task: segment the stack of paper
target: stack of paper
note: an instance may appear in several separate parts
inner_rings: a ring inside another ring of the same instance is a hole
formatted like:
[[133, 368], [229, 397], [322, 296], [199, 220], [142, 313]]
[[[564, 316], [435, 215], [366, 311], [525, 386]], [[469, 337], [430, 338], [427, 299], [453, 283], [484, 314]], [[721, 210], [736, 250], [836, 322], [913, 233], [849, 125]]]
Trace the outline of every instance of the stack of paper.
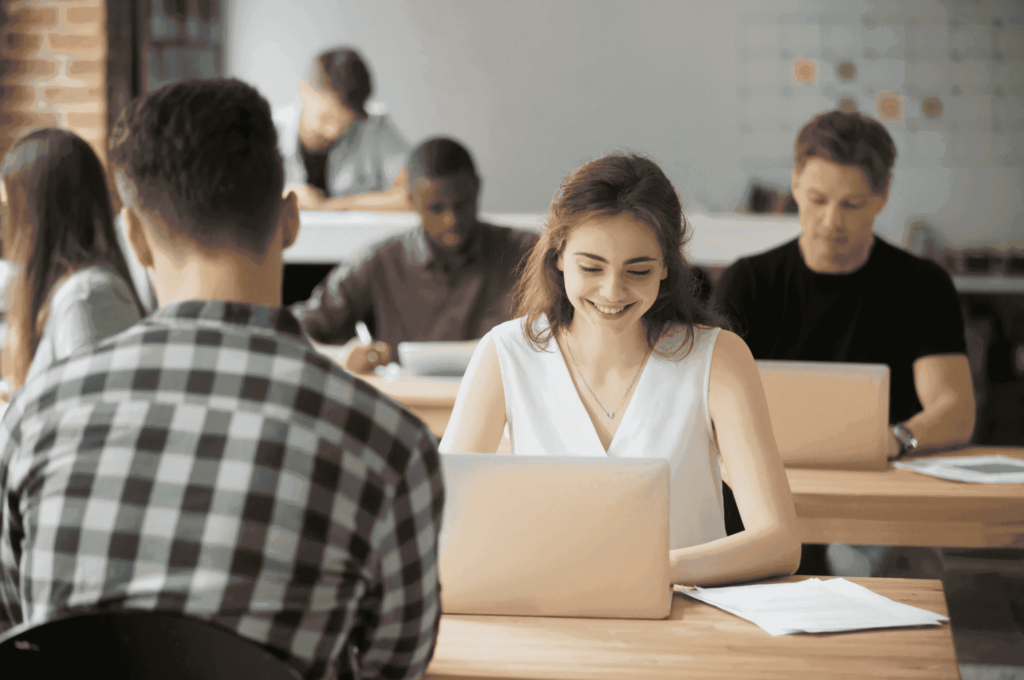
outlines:
[[893, 466], [945, 479], [956, 481], [982, 483], [1024, 483], [1024, 461], [1001, 455], [992, 455], [988, 456], [973, 456], [938, 458], [922, 458], [895, 462]]
[[713, 588], [697, 588], [691, 591], [681, 591], [687, 596], [712, 605], [754, 623], [773, 636], [801, 633], [821, 633], [897, 627], [938, 625], [949, 619], [926, 610], [896, 602], [849, 581], [840, 578], [823, 581], [813, 578], [798, 582]]

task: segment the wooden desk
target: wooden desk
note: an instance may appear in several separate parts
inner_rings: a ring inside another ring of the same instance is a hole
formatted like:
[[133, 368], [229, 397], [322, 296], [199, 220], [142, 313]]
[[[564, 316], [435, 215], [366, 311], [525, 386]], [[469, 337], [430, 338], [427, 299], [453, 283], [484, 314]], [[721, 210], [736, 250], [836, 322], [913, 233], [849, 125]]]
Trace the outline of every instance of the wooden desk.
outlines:
[[[944, 480], [890, 467], [883, 471], [820, 470], [788, 468], [787, 472], [798, 518], [801, 540], [806, 543], [844, 543], [959, 548], [999, 548], [1024, 547], [1024, 484], [970, 484]], [[458, 391], [458, 382], [421, 379], [386, 380], [375, 375], [364, 378], [406, 406], [424, 421], [438, 437], [442, 436]], [[953, 456], [1001, 454], [1024, 459], [1024, 449], [1003, 447], [975, 447], [938, 455]]]
[[[833, 678], [897, 678], [960, 679], [950, 627], [884, 630], [825, 635], [770, 636], [752, 623], [713, 607], [676, 594], [669, 620], [656, 621], [443, 615], [438, 643], [426, 676], [432, 680], [464, 680], [470, 678], [552, 680], [575, 680], [639, 678], [677, 679], [682, 678], [772, 678], [790, 680]], [[932, 580], [850, 578], [878, 593], [943, 615], [947, 613], [941, 582]]]
[[359, 377], [405, 406], [425, 423], [438, 438], [442, 436], [450, 418], [460, 384], [458, 380], [419, 378], [392, 380], [374, 375], [360, 375]]
[[[460, 385], [460, 379], [421, 377], [411, 377], [394, 380], [371, 374], [359, 374], [358, 377], [377, 388], [403, 405], [422, 420], [438, 438], [442, 436], [450, 418]], [[341, 365], [345, 346], [314, 343], [314, 347], [321, 353]]]
[[[846, 543], [967, 548], [993, 548], [1024, 547], [1024, 484], [971, 484], [944, 480], [892, 467], [884, 471], [858, 471], [787, 469], [800, 526], [801, 540], [806, 543], [842, 542]], [[952, 456], [1001, 454], [1024, 460], [1024, 449], [1000, 447], [976, 447], [937, 455]]]

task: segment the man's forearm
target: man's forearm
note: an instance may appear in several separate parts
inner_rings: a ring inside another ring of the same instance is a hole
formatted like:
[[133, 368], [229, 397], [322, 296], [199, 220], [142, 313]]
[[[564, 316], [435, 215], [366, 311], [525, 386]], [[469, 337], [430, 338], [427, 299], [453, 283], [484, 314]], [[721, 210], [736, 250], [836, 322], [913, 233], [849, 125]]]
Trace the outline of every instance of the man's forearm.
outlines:
[[916, 451], [934, 450], [964, 445], [970, 440], [975, 424], [974, 398], [969, 400], [952, 398], [946, 401], [931, 405], [903, 423], [914, 435], [918, 442]]
[[[346, 309], [333, 307], [325, 300], [326, 296], [321, 291], [317, 305], [311, 305], [309, 300], [293, 304], [289, 309], [299, 322], [300, 326], [307, 337], [314, 342], [325, 345], [341, 345], [351, 340], [355, 336], [354, 321], [346, 322], [349, 316]], [[317, 295], [318, 291], [314, 290], [313, 296]]]

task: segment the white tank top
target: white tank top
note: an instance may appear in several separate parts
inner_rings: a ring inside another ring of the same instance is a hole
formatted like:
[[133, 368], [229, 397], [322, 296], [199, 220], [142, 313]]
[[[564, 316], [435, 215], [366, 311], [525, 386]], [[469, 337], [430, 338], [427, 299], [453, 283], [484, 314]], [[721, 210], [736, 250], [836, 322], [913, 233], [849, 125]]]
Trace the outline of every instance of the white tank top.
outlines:
[[[498, 325], [489, 333], [496, 345], [503, 382], [507, 417], [514, 455], [660, 457], [669, 461], [671, 469], [670, 548], [675, 549], [702, 544], [725, 536], [718, 450], [714, 443], [707, 399], [711, 360], [719, 328], [696, 329], [692, 349], [680, 360], [652, 354], [645, 366], [607, 453], [581, 400], [556, 342], [552, 338], [542, 352], [531, 347], [523, 334], [525, 319], [521, 318]], [[658, 348], [670, 348], [677, 339], [663, 340]]]

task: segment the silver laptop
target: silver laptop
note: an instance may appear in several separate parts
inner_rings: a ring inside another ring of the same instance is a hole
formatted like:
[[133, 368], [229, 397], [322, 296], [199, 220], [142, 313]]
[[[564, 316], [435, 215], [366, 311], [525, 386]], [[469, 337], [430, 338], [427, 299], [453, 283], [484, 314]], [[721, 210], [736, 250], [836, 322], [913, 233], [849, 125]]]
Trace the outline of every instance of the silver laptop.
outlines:
[[402, 342], [397, 345], [399, 363], [406, 372], [416, 375], [433, 376], [462, 376], [466, 370], [479, 340], [470, 341], [436, 342]]
[[889, 367], [883, 364], [781, 361], [757, 361], [768, 404], [768, 408], [774, 433], [784, 464], [790, 467], [815, 467], [853, 469], [884, 469], [887, 464], [889, 437], [888, 417], [889, 403]]
[[480, 454], [442, 454], [446, 496], [439, 551], [442, 610], [448, 614], [464, 614], [661, 619], [669, 616], [672, 593], [669, 570], [669, 465], [664, 459], [623, 459]]

